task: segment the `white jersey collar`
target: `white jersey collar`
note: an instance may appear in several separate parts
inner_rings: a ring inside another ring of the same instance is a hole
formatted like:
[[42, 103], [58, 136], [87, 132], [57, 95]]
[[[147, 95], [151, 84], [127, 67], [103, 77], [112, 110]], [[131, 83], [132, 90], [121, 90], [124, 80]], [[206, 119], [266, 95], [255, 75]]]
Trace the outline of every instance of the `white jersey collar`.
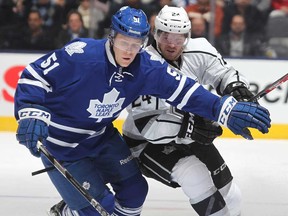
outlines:
[[116, 68], [117, 66], [117, 65], [115, 61], [114, 57], [111, 51], [110, 43], [109, 39], [108, 39], [105, 44], [105, 48], [107, 55], [108, 59], [112, 65], [113, 64]]

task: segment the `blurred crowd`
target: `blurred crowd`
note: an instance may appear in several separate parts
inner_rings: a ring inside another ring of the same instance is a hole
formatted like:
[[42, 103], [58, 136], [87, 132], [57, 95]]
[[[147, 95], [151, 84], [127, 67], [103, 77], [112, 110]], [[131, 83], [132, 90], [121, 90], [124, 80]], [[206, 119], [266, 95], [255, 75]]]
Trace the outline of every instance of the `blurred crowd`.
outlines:
[[81, 37], [103, 38], [108, 36], [109, 32], [111, 16], [121, 7], [125, 5], [141, 9], [146, 13], [151, 25], [150, 41], [153, 40], [154, 20], [157, 14], [164, 5], [179, 6], [185, 8], [191, 20], [192, 25], [191, 34], [191, 38], [204, 37], [211, 42], [223, 56], [236, 57], [256, 57], [279, 58], [288, 58], [288, 0], [0, 0], [0, 50], [48, 51], [61, 47], [74, 38]]

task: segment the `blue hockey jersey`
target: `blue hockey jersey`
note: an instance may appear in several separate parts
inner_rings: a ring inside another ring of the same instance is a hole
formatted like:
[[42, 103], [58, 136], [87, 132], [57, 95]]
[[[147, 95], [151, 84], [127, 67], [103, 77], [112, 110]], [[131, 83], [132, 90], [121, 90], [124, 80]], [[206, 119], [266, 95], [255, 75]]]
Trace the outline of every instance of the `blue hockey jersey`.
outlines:
[[121, 111], [140, 95], [151, 95], [166, 99], [168, 103], [179, 108], [216, 121], [216, 110], [219, 105], [219, 98], [206, 90], [192, 79], [180, 75], [170, 68], [164, 60], [150, 53], [144, 51], [136, 55], [135, 59], [127, 68], [123, 68], [116, 64], [111, 49], [108, 39], [99, 40], [82, 38], [73, 41], [61, 49], [50, 52], [26, 67], [19, 80], [15, 95], [15, 118], [19, 119], [18, 112], [24, 104], [38, 104], [47, 108], [51, 113], [51, 121], [49, 127], [49, 136], [46, 142], [46, 146], [57, 159], [69, 161], [86, 157], [98, 151], [113, 132], [112, 122], [117, 118]]

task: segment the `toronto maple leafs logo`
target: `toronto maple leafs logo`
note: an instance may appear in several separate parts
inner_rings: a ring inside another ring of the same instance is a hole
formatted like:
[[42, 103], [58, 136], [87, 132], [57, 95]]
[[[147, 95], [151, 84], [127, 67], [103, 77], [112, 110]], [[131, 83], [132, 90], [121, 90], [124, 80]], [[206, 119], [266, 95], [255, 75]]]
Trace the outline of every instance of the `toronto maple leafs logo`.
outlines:
[[89, 190], [91, 185], [90, 184], [90, 183], [86, 181], [84, 182], [83, 182], [82, 186], [85, 190]]
[[119, 95], [119, 92], [114, 88], [109, 92], [104, 94], [103, 101], [104, 102], [99, 101], [98, 99], [94, 100], [90, 100], [90, 102], [89, 106], [87, 110], [91, 115], [90, 114], [89, 118], [94, 118], [98, 120], [95, 122], [101, 122], [103, 118], [109, 118], [113, 117], [113, 114], [121, 110], [122, 110], [122, 105], [125, 99], [123, 98], [117, 99]]
[[84, 53], [83, 47], [84, 48], [87, 44], [87, 43], [79, 41], [72, 43], [68, 45], [65, 47], [65, 51], [71, 56], [75, 53], [82, 54], [80, 53]]

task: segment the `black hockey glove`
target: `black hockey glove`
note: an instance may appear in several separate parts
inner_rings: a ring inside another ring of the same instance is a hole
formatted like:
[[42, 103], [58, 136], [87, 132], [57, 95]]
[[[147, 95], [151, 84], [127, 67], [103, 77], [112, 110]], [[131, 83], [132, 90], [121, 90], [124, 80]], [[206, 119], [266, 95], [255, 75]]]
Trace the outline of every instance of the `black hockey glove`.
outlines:
[[227, 94], [231, 95], [238, 101], [247, 101], [254, 96], [248, 89], [245, 83], [241, 82], [233, 82], [228, 85], [223, 92], [223, 95], [227, 95]]
[[206, 145], [212, 144], [215, 138], [221, 135], [223, 131], [221, 127], [215, 122], [196, 115], [192, 116], [188, 113], [185, 113], [184, 116], [180, 130], [178, 134], [179, 139], [180, 138], [190, 138], [197, 142], [201, 144]]

